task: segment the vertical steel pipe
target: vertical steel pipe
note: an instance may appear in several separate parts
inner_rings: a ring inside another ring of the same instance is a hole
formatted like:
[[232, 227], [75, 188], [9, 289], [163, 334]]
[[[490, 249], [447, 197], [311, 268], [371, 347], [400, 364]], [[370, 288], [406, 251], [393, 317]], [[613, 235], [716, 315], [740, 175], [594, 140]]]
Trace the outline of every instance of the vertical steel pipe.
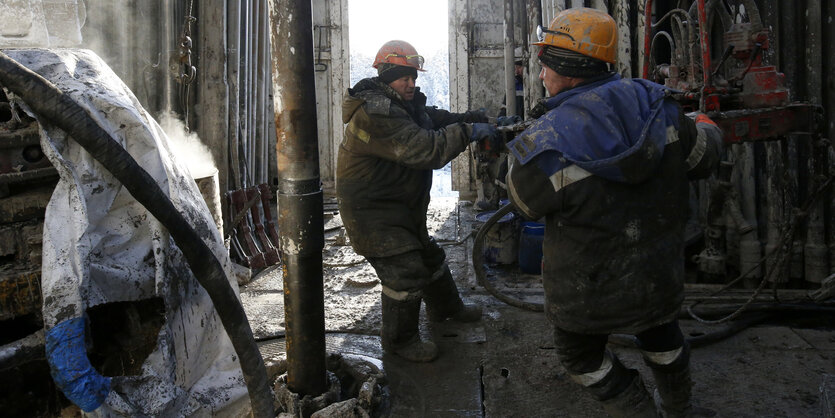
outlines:
[[[835, 140], [835, 58], [830, 54], [823, 54], [823, 78], [825, 122], [824, 132], [830, 141]], [[828, 232], [827, 236], [829, 251], [829, 274], [835, 273], [835, 187], [830, 186], [828, 192], [830, 196], [824, 198], [829, 206], [826, 217], [827, 228]], [[832, 24], [823, 25], [823, 44], [822, 51], [831, 51], [835, 44], [835, 29]], [[831, 22], [835, 19], [835, 1], [829, 0], [823, 4], [822, 21]], [[835, 150], [830, 146], [827, 165], [829, 169], [829, 174], [835, 174]]]
[[[540, 71], [540, 65], [534, 55], [538, 50], [528, 45], [529, 57], [527, 64], [527, 78], [525, 86], [525, 111], [531, 109], [538, 101], [544, 97], [544, 90], [542, 84], [538, 79], [538, 75]], [[546, 26], [551, 22], [543, 22], [543, 12], [541, 0], [526, 0], [526, 8], [528, 21], [527, 44], [530, 45], [538, 41], [536, 35], [535, 28], [540, 25]], [[523, 117], [526, 115], [518, 115]]]
[[[803, 14], [798, 8], [797, 4], [791, 4], [784, 2], [779, 2], [779, 9], [781, 48], [779, 52], [781, 70], [787, 77], [787, 84], [791, 93], [791, 100], [808, 100], [804, 84], [805, 73], [804, 58], [802, 50], [806, 36], [803, 32], [804, 27], [802, 18]], [[785, 163], [784, 207], [787, 211], [784, 215], [788, 220], [790, 207], [800, 207], [800, 171], [806, 169], [805, 164], [801, 164], [800, 155], [808, 155], [808, 147], [800, 135], [789, 135], [786, 139], [786, 144], [783, 158]], [[789, 278], [797, 281], [794, 285], [798, 285], [803, 276], [803, 254], [804, 246], [798, 233], [792, 245], [792, 252], [789, 264]]]
[[241, 187], [246, 187], [251, 186], [249, 161], [251, 157], [249, 147], [250, 136], [249, 129], [248, 116], [250, 111], [249, 102], [249, 97], [251, 93], [249, 82], [249, 64], [251, 57], [248, 52], [249, 50], [249, 45], [252, 41], [251, 36], [251, 15], [250, 0], [241, 0], [241, 30], [239, 48], [240, 53], [239, 80], [239, 156], [241, 159]]
[[[740, 191], [740, 204], [742, 213], [746, 222], [753, 227], [751, 231], [740, 236], [739, 248], [740, 258], [740, 272], [746, 273], [746, 279], [757, 279], [762, 277], [762, 272], [759, 261], [762, 256], [762, 247], [759, 237], [757, 211], [754, 144], [750, 143], [739, 144], [734, 146], [736, 158], [738, 179], [737, 186]], [[753, 280], [747, 280], [746, 284], [753, 282]]]
[[247, 45], [247, 91], [246, 95], [247, 101], [247, 135], [248, 139], [247, 146], [247, 156], [249, 179], [248, 186], [253, 186], [257, 184], [257, 174], [255, 170], [257, 155], [255, 146], [257, 141], [255, 121], [255, 115], [257, 111], [255, 98], [256, 94], [255, 69], [257, 64], [256, 62], [257, 22], [257, 9], [256, 0], [247, 0], [249, 13], [248, 14], [248, 31], [247, 36], [250, 38]]
[[[804, 248], [804, 280], [818, 286], [828, 275], [828, 249], [826, 245], [825, 206], [824, 199], [820, 199], [810, 208], [807, 226], [806, 240]], [[822, 35], [822, 6], [820, 0], [807, 0], [805, 17], [806, 21], [806, 48], [806, 71], [807, 99], [815, 104], [822, 104], [823, 100], [822, 67]], [[826, 147], [821, 147], [818, 135], [813, 135], [810, 150], [812, 154], [808, 161], [808, 169], [809, 173], [807, 189], [810, 195], [820, 187], [821, 182], [818, 176], [825, 176], [827, 169], [825, 162], [828, 157]]]
[[324, 245], [323, 222], [323, 198], [320, 179], [313, 58], [312, 13], [310, 0], [270, 0], [272, 66], [278, 175], [279, 244], [283, 255], [285, 316], [288, 363], [288, 388], [299, 395], [319, 395], [326, 390], [326, 381], [324, 323], [324, 297], [322, 267], [322, 252]]
[[174, 25], [174, 12], [172, 0], [162, 0], [161, 8], [157, 11], [162, 22], [162, 32], [159, 37], [159, 66], [162, 78], [162, 97], [159, 109], [163, 112], [169, 112], [173, 110], [173, 100], [175, 92], [174, 87], [174, 81], [171, 72], [171, 65], [170, 63], [171, 53], [175, 44], [174, 40], [177, 32]]
[[[227, 0], [228, 25], [227, 30], [227, 73], [229, 90], [228, 139], [227, 143], [229, 159], [229, 176], [228, 187], [233, 190], [241, 188], [241, 178], [239, 146], [240, 136], [239, 125], [240, 121], [240, 101], [239, 97], [240, 75], [240, 58], [241, 4], [239, 0]], [[224, 163], [218, 162], [219, 167]]]
[[262, 17], [266, 16], [266, 5], [264, 0], [255, 0], [253, 30], [252, 35], [254, 40], [253, 45], [253, 89], [251, 96], [254, 104], [253, 109], [252, 116], [254, 139], [254, 150], [252, 158], [254, 164], [253, 173], [253, 186], [263, 183], [262, 176], [262, 163], [267, 156], [263, 151], [266, 139], [263, 122], [265, 109], [263, 91], [261, 87], [264, 81], [264, 66], [267, 65], [263, 60], [264, 56], [261, 52], [263, 45], [267, 38], [264, 36], [263, 31]]
[[504, 0], [504, 57], [505, 79], [505, 95], [506, 115], [511, 116], [516, 115], [515, 64], [514, 51], [515, 47], [514, 30], [514, 26], [513, 0]]

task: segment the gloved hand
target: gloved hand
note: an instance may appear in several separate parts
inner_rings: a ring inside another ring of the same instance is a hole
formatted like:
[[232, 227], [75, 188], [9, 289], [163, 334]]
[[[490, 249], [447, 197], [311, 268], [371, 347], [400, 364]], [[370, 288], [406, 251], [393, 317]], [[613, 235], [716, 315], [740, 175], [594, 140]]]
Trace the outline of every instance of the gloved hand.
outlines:
[[522, 118], [521, 117], [517, 115], [512, 115], [514, 116], [499, 116], [496, 120], [497, 125], [500, 126], [508, 126], [516, 124], [522, 122]]
[[490, 139], [498, 136], [498, 132], [496, 126], [492, 124], [486, 123], [472, 123], [472, 131], [470, 137], [471, 142], [480, 141]]
[[694, 119], [695, 123], [706, 123], [715, 126], [717, 126], [717, 124], [705, 114], [697, 111], [695, 112], [686, 113], [689, 118]]
[[470, 139], [474, 142], [478, 141], [479, 151], [486, 152], [498, 153], [503, 146], [502, 139], [495, 125], [484, 123], [474, 123], [472, 126], [472, 133]]

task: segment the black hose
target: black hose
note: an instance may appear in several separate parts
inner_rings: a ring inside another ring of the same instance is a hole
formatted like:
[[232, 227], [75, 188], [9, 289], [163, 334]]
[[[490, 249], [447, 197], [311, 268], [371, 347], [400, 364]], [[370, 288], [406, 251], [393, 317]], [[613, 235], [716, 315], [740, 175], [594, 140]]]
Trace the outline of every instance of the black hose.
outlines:
[[688, 337], [687, 340], [692, 348], [702, 347], [720, 341], [736, 334], [752, 326], [763, 322], [772, 317], [774, 315], [763, 312], [757, 312], [731, 322], [722, 328], [718, 330], [705, 334]]
[[222, 266], [211, 250], [149, 174], [75, 101], [47, 80], [16, 62], [0, 51], [0, 83], [21, 98], [36, 113], [64, 131], [76, 141], [123, 184], [133, 197], [141, 204], [167, 229], [185, 257], [196, 279], [207, 291], [240, 360], [242, 372], [246, 383], [255, 417], [274, 417], [273, 402], [262, 357], [258, 349], [245, 313], [228, 281]]
[[536, 312], [544, 312], [544, 304], [536, 303], [522, 301], [509, 296], [502, 293], [492, 285], [486, 277], [486, 272], [484, 268], [483, 249], [483, 244], [485, 236], [492, 226], [505, 215], [509, 213], [513, 210], [513, 205], [509, 204], [502, 207], [493, 214], [479, 229], [474, 241], [472, 253], [472, 261], [478, 284], [484, 287], [488, 292], [501, 301], [512, 306]]

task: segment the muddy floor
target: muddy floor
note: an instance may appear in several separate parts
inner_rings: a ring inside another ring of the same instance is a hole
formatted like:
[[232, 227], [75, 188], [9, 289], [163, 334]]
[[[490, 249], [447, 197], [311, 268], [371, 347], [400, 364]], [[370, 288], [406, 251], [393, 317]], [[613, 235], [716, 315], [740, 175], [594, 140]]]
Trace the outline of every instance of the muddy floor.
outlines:
[[[391, 389], [390, 417], [590, 417], [605, 416], [601, 408], [569, 380], [554, 354], [551, 328], [542, 313], [529, 312], [503, 304], [477, 285], [468, 256], [472, 249], [473, 211], [465, 201], [459, 204], [455, 198], [433, 199], [429, 220], [430, 230], [447, 251], [448, 261], [464, 298], [483, 305], [485, 313], [481, 323], [462, 325], [452, 323], [430, 324], [423, 318], [421, 332], [438, 343], [442, 355], [432, 364], [412, 364], [382, 354], [378, 336], [380, 324], [380, 285], [371, 266], [349, 248], [337, 215], [328, 221], [323, 258], [327, 339], [328, 351], [356, 353], [382, 359]], [[832, 417], [835, 371], [835, 324], [830, 316], [777, 321], [761, 321], [725, 339], [693, 350], [694, 394], [699, 404], [717, 411], [717, 416], [750, 417]], [[266, 358], [281, 350], [284, 321], [281, 270], [273, 269], [262, 272], [241, 289], [241, 297], [256, 337], [260, 339]], [[491, 270], [490, 275], [502, 291], [530, 302], [542, 302], [542, 288], [538, 276], [521, 274], [511, 268]], [[627, 338], [613, 339], [611, 346], [628, 367], [640, 369], [650, 389], [655, 383]], [[718, 327], [684, 319], [681, 325], [688, 337], [695, 338], [718, 331]]]

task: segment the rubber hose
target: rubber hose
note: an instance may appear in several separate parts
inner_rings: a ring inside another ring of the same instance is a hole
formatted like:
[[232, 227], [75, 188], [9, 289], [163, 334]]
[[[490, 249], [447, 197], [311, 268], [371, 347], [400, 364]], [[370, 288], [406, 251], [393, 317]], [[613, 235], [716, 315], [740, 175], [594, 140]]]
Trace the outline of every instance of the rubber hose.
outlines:
[[539, 303], [526, 302], [514, 298], [504, 294], [499, 291], [486, 279], [486, 272], [484, 268], [483, 249], [483, 243], [486, 235], [492, 226], [505, 215], [513, 210], [513, 204], [509, 204], [502, 207], [493, 214], [479, 229], [474, 241], [472, 253], [472, 261], [478, 284], [482, 286], [491, 294], [496, 298], [505, 303], [512, 306], [536, 312], [544, 312], [544, 305]]
[[36, 113], [66, 132], [122, 183], [135, 199], [147, 209], [168, 231], [184, 255], [196, 279], [207, 291], [240, 360], [242, 371], [250, 397], [254, 416], [274, 418], [273, 401], [267, 378], [267, 373], [244, 310], [231, 287], [220, 262], [151, 176], [135, 161], [129, 153], [102, 128], [93, 119], [79, 104], [47, 80], [0, 52], [0, 83], [22, 99]]
[[[731, 322], [721, 329], [705, 334], [684, 338], [691, 348], [696, 348], [703, 347], [722, 340], [734, 335], [752, 326], [762, 322], [773, 316], [766, 313], [756, 313], [756, 314]], [[633, 335], [621, 334], [610, 334], [608, 338], [608, 343], [625, 347], [640, 349], [637, 337]]]
[[[785, 313], [798, 313], [824, 315], [835, 315], [835, 306], [816, 303], [781, 303], [763, 302], [761, 303], [752, 303], [746, 308], [746, 312]], [[737, 310], [739, 306], [731, 306], [711, 307], [704, 305], [699, 309], [694, 309], [694, 313], [701, 317], [709, 316], [718, 317], [724, 316]], [[684, 319], [692, 319], [686, 310], [683, 308], [679, 314], [679, 318]]]
[[740, 332], [752, 326], [763, 322], [772, 317], [772, 314], [761, 312], [757, 312], [731, 322], [721, 329], [716, 331], [696, 336], [688, 337], [687, 340], [691, 347], [696, 348], [705, 346], [723, 340]]

